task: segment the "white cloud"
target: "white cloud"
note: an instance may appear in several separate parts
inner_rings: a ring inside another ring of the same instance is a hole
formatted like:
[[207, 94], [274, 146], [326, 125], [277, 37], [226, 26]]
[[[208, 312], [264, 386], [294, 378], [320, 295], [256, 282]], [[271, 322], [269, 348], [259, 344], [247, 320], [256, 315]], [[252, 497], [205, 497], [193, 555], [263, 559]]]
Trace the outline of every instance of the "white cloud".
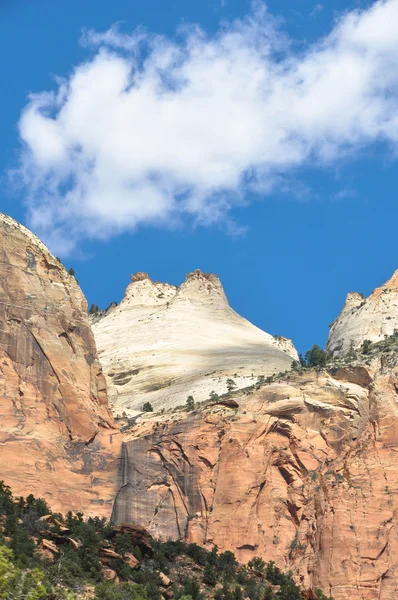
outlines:
[[127, 36], [114, 27], [105, 33], [85, 32], [82, 41], [95, 51], [65, 79], [58, 81], [56, 94], [43, 93], [31, 96], [18, 124], [22, 143], [20, 176], [24, 179], [31, 226], [58, 252], [69, 252], [82, 238], [107, 238], [140, 225], [177, 226], [190, 221], [204, 224], [221, 223], [232, 206], [246, 201], [247, 192], [268, 193], [279, 179], [307, 164], [331, 164], [378, 140], [387, 140], [395, 151], [398, 143], [398, 0], [378, 1], [366, 10], [346, 13], [335, 24], [330, 35], [298, 54], [260, 2], [256, 2], [248, 18], [223, 25], [213, 38], [193, 26], [179, 33], [179, 42], [138, 30]]

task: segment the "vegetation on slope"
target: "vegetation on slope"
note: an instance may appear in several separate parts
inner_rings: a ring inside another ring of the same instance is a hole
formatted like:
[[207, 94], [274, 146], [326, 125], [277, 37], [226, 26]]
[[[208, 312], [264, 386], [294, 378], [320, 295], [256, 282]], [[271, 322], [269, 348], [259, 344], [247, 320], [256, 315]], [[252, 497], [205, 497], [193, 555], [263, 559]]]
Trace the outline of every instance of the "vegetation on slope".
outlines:
[[232, 552], [219, 553], [215, 546], [210, 553], [195, 544], [186, 544], [180, 541], [158, 542], [149, 538], [147, 532], [137, 526], [138, 538], [133, 526], [113, 527], [103, 519], [91, 518], [84, 520], [82, 514], [68, 514], [66, 518], [52, 512], [44, 501], [33, 497], [14, 499], [9, 488], [0, 481], [0, 599], [9, 600], [142, 600], [286, 600], [328, 600], [322, 592], [305, 592], [296, 585], [290, 573], [283, 573], [273, 562], [266, 564], [259, 558], [252, 560], [247, 566], [239, 565]]

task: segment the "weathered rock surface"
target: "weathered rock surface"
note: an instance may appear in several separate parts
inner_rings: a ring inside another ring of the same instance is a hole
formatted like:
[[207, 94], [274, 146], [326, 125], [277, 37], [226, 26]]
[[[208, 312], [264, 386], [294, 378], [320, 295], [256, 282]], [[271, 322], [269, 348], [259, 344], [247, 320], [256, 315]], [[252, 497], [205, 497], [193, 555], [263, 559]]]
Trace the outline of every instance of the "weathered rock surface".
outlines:
[[395, 384], [398, 379], [398, 369], [384, 373], [380, 371], [380, 364], [369, 367], [338, 369], [334, 374], [309, 372], [290, 376], [279, 383], [267, 385], [249, 395], [237, 394], [239, 409], [215, 406], [188, 414], [142, 422], [134, 427], [124, 445], [118, 493], [113, 514], [118, 521], [135, 521], [148, 528], [156, 536], [177, 538], [182, 537], [211, 549], [214, 543], [223, 551], [231, 548], [243, 562], [257, 555], [276, 562], [284, 568], [292, 568], [298, 580], [308, 587], [318, 586], [333, 595], [336, 600], [388, 600], [398, 596], [398, 408]]
[[0, 449], [1, 459], [0, 478], [10, 485], [15, 495], [31, 493], [46, 498], [54, 511], [83, 510], [87, 514], [110, 515], [113, 499], [115, 460], [119, 456], [120, 434], [115, 428], [107, 405], [106, 384], [97, 357], [94, 339], [88, 322], [86, 301], [75, 279], [68, 274], [62, 265], [32, 233], [5, 215], [0, 214]]
[[388, 282], [373, 291], [369, 297], [365, 299], [360, 293], [349, 293], [341, 313], [331, 326], [327, 343], [326, 350], [334, 357], [347, 355], [351, 348], [358, 348], [366, 339], [375, 342], [383, 339], [385, 335], [390, 336], [398, 326], [398, 269]]
[[166, 284], [151, 281], [146, 273], [138, 273], [134, 275], [121, 303], [101, 318], [93, 318], [93, 329], [101, 362], [107, 378], [109, 400], [115, 414], [133, 415], [141, 412], [143, 403], [149, 401], [155, 409], [168, 408], [185, 403], [188, 396], [192, 395], [197, 402], [208, 398], [211, 391], [223, 394], [226, 390], [226, 380], [232, 377], [238, 387], [244, 387], [254, 382], [260, 374], [266, 376], [290, 368], [293, 359], [297, 359], [297, 353], [290, 341], [284, 338], [275, 338], [254, 326], [230, 308], [221, 284], [217, 276], [196, 271], [187, 276], [186, 280], [179, 288]]

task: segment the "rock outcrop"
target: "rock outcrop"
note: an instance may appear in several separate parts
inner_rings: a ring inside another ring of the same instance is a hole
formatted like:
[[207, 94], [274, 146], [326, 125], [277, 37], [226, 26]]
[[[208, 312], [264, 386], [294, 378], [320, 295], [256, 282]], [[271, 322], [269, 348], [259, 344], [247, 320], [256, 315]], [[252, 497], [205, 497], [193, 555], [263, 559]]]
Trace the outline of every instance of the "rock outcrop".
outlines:
[[151, 281], [145, 272], [133, 275], [122, 302], [101, 318], [93, 317], [93, 329], [101, 362], [107, 378], [109, 400], [115, 414], [133, 415], [142, 411], [143, 402], [150, 402], [155, 410], [185, 404], [187, 397], [191, 394], [197, 402], [208, 398], [211, 391], [222, 393], [226, 391], [226, 380], [231, 377], [239, 388], [253, 383], [261, 375], [266, 376], [290, 368], [293, 359], [297, 359], [297, 353], [289, 339], [269, 335], [251, 324], [230, 308], [220, 281], [217, 276], [196, 271], [187, 276], [186, 281], [179, 287]]
[[331, 326], [326, 347], [327, 352], [334, 357], [345, 356], [351, 349], [357, 349], [366, 340], [376, 342], [393, 333], [394, 329], [398, 329], [398, 269], [388, 282], [374, 290], [368, 298], [364, 298], [360, 293], [349, 293], [341, 313]]
[[256, 556], [276, 561], [279, 566], [293, 569], [296, 577], [305, 587], [319, 587], [333, 595], [336, 600], [388, 600], [398, 596], [398, 411], [396, 386], [398, 369], [384, 373], [376, 363], [369, 367], [350, 367], [337, 369], [333, 372], [293, 374], [249, 394], [238, 393], [233, 396], [240, 407], [236, 409], [215, 405], [189, 414], [177, 413], [142, 422], [126, 433], [114, 517], [118, 522], [135, 521], [148, 528], [156, 536], [188, 539], [210, 548], [216, 543], [221, 551], [231, 549], [242, 562]]
[[94, 339], [88, 322], [86, 301], [74, 277], [70, 276], [62, 265], [32, 233], [10, 218], [0, 214], [0, 445], [1, 461], [0, 478], [10, 485], [15, 495], [31, 493], [45, 498], [54, 510], [83, 510], [87, 514], [110, 515], [112, 507], [115, 469], [113, 461], [119, 457], [120, 437], [108, 408], [105, 381], [97, 356]]

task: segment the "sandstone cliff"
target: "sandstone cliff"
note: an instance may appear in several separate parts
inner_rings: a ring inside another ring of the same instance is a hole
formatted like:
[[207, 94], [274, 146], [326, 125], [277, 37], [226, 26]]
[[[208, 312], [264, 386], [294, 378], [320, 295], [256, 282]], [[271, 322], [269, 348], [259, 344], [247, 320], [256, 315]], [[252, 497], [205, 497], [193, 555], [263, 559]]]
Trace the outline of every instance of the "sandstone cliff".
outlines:
[[374, 290], [368, 298], [364, 298], [360, 293], [349, 293], [341, 313], [331, 326], [326, 347], [327, 352], [334, 356], [345, 356], [351, 348], [358, 348], [366, 339], [374, 342], [383, 339], [385, 335], [391, 335], [398, 326], [398, 269], [388, 282]]
[[10, 218], [0, 214], [0, 443], [1, 462], [0, 478], [10, 485], [15, 495], [31, 493], [45, 497], [53, 509], [62, 511], [83, 509], [88, 514], [109, 515], [111, 511], [114, 485], [114, 461], [119, 455], [120, 433], [114, 428], [113, 419], [108, 409], [105, 380], [97, 357], [94, 340], [88, 321], [86, 301], [75, 279], [68, 274], [62, 265], [32, 233]]
[[308, 372], [294, 373], [260, 389], [234, 395], [238, 408], [214, 405], [190, 414], [178, 413], [158, 416], [133, 427], [126, 435], [119, 477], [120, 489], [115, 502], [114, 519], [121, 521], [135, 521], [149, 528], [151, 532], [164, 538], [184, 537], [210, 548], [216, 543], [221, 550], [232, 549], [242, 562], [259, 555], [293, 571], [304, 587], [320, 587], [338, 600], [389, 600], [398, 596], [398, 416], [397, 393], [398, 369], [384, 370], [376, 357], [370, 366], [350, 366], [323, 373]]
[[138, 273], [134, 275], [121, 303], [101, 318], [94, 318], [93, 329], [101, 362], [107, 377], [109, 399], [115, 414], [125, 413], [133, 415], [141, 411], [144, 402], [149, 401], [156, 409], [185, 404], [187, 397], [191, 394], [197, 402], [208, 398], [211, 391], [222, 393], [226, 391], [226, 380], [231, 377], [239, 388], [251, 384], [261, 375], [265, 376], [290, 368], [293, 359], [297, 359], [297, 353], [289, 339], [275, 338], [254, 326], [230, 308], [221, 284], [217, 276], [196, 271], [187, 276], [186, 281], [179, 287], [151, 281], [146, 273]]

